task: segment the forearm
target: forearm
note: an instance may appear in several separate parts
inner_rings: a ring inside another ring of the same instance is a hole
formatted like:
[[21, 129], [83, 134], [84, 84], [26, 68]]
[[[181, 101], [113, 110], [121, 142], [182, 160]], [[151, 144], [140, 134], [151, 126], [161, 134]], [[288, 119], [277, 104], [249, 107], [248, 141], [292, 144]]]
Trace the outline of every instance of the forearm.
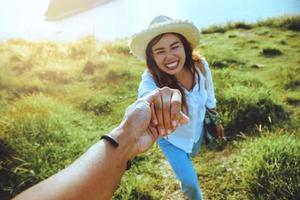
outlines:
[[136, 148], [136, 139], [132, 134], [125, 132], [121, 125], [110, 133], [118, 141], [120, 145], [118, 148], [114, 148], [111, 144], [104, 140], [102, 140], [93, 145], [88, 151], [79, 158], [70, 166], [42, 182], [26, 191], [17, 197], [16, 199], [41, 199], [42, 196], [45, 199], [110, 199], [125, 171], [127, 161], [135, 154]]

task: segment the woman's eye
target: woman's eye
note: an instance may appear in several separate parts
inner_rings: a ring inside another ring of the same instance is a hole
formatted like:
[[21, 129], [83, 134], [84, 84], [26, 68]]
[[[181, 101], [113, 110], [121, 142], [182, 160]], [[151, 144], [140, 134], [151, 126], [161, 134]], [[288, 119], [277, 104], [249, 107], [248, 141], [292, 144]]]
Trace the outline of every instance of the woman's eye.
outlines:
[[172, 49], [176, 49], [180, 46], [173, 46]]
[[164, 53], [163, 51], [158, 51], [160, 52], [156, 52], [157, 55]]

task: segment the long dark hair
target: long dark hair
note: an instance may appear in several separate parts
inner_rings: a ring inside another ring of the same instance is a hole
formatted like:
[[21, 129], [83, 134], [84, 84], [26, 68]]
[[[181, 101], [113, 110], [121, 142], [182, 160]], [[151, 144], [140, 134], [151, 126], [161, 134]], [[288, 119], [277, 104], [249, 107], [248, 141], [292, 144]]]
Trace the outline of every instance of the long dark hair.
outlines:
[[[146, 49], [146, 61], [149, 72], [151, 73], [157, 86], [161, 88], [162, 87], [166, 86], [174, 89], [178, 89], [180, 91], [182, 98], [182, 110], [186, 113], [190, 112], [189, 111], [186, 100], [186, 96], [182, 87], [180, 86], [178, 81], [174, 75], [170, 75], [161, 70], [157, 65], [153, 57], [152, 48], [157, 42], [159, 42], [162, 37], [168, 33], [164, 33], [157, 36], [150, 41]], [[171, 32], [171, 34], [173, 34], [177, 36], [183, 44], [185, 53], [186, 55], [186, 59], [184, 64], [184, 68], [188, 69], [193, 75], [193, 77], [197, 76], [200, 86], [200, 76], [195, 66], [195, 62], [199, 63], [201, 66], [201, 58], [195, 54], [193, 54], [193, 51], [191, 46], [184, 36], [180, 34]]]

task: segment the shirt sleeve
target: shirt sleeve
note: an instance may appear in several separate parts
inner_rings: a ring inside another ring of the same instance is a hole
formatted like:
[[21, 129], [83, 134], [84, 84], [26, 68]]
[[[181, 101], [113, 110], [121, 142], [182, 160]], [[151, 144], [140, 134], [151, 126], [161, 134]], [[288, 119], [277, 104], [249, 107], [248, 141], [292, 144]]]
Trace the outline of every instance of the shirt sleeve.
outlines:
[[145, 70], [143, 74], [142, 75], [142, 79], [139, 85], [138, 92], [138, 98], [140, 98], [144, 96], [149, 93], [158, 88], [152, 76], [149, 72], [148, 70]]
[[204, 59], [203, 64], [205, 69], [207, 81], [207, 88], [208, 98], [206, 104], [206, 108], [207, 106], [210, 110], [211, 109], [216, 107], [216, 100], [214, 90], [212, 75], [211, 71], [210, 71], [208, 62], [205, 60]]

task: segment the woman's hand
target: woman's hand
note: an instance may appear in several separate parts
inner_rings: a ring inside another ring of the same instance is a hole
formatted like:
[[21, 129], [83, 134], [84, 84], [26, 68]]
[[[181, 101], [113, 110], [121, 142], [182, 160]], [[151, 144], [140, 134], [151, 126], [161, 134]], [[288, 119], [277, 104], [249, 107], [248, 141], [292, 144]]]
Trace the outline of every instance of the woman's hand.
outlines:
[[[163, 88], [155, 90], [146, 96], [139, 99], [128, 108], [125, 114], [122, 125], [125, 129], [130, 131], [136, 133], [137, 143], [137, 147], [138, 149], [134, 156], [145, 151], [150, 148], [159, 136], [164, 136], [168, 134], [167, 130], [174, 131], [178, 123], [184, 124], [188, 122], [189, 118], [181, 112], [181, 100], [180, 91], [168, 88]], [[174, 127], [170, 124], [174, 121], [175, 126]]]
[[172, 89], [167, 87], [162, 88], [158, 89], [160, 95], [150, 104], [151, 110], [151, 121], [148, 127], [147, 131], [156, 137], [161, 136], [165, 136], [171, 133], [176, 129], [179, 124], [184, 124], [188, 123], [189, 119], [181, 110], [182, 100], [180, 91], [176, 89]]
[[219, 122], [216, 126], [216, 128], [218, 139], [225, 139], [224, 128], [222, 124], [220, 123]]

